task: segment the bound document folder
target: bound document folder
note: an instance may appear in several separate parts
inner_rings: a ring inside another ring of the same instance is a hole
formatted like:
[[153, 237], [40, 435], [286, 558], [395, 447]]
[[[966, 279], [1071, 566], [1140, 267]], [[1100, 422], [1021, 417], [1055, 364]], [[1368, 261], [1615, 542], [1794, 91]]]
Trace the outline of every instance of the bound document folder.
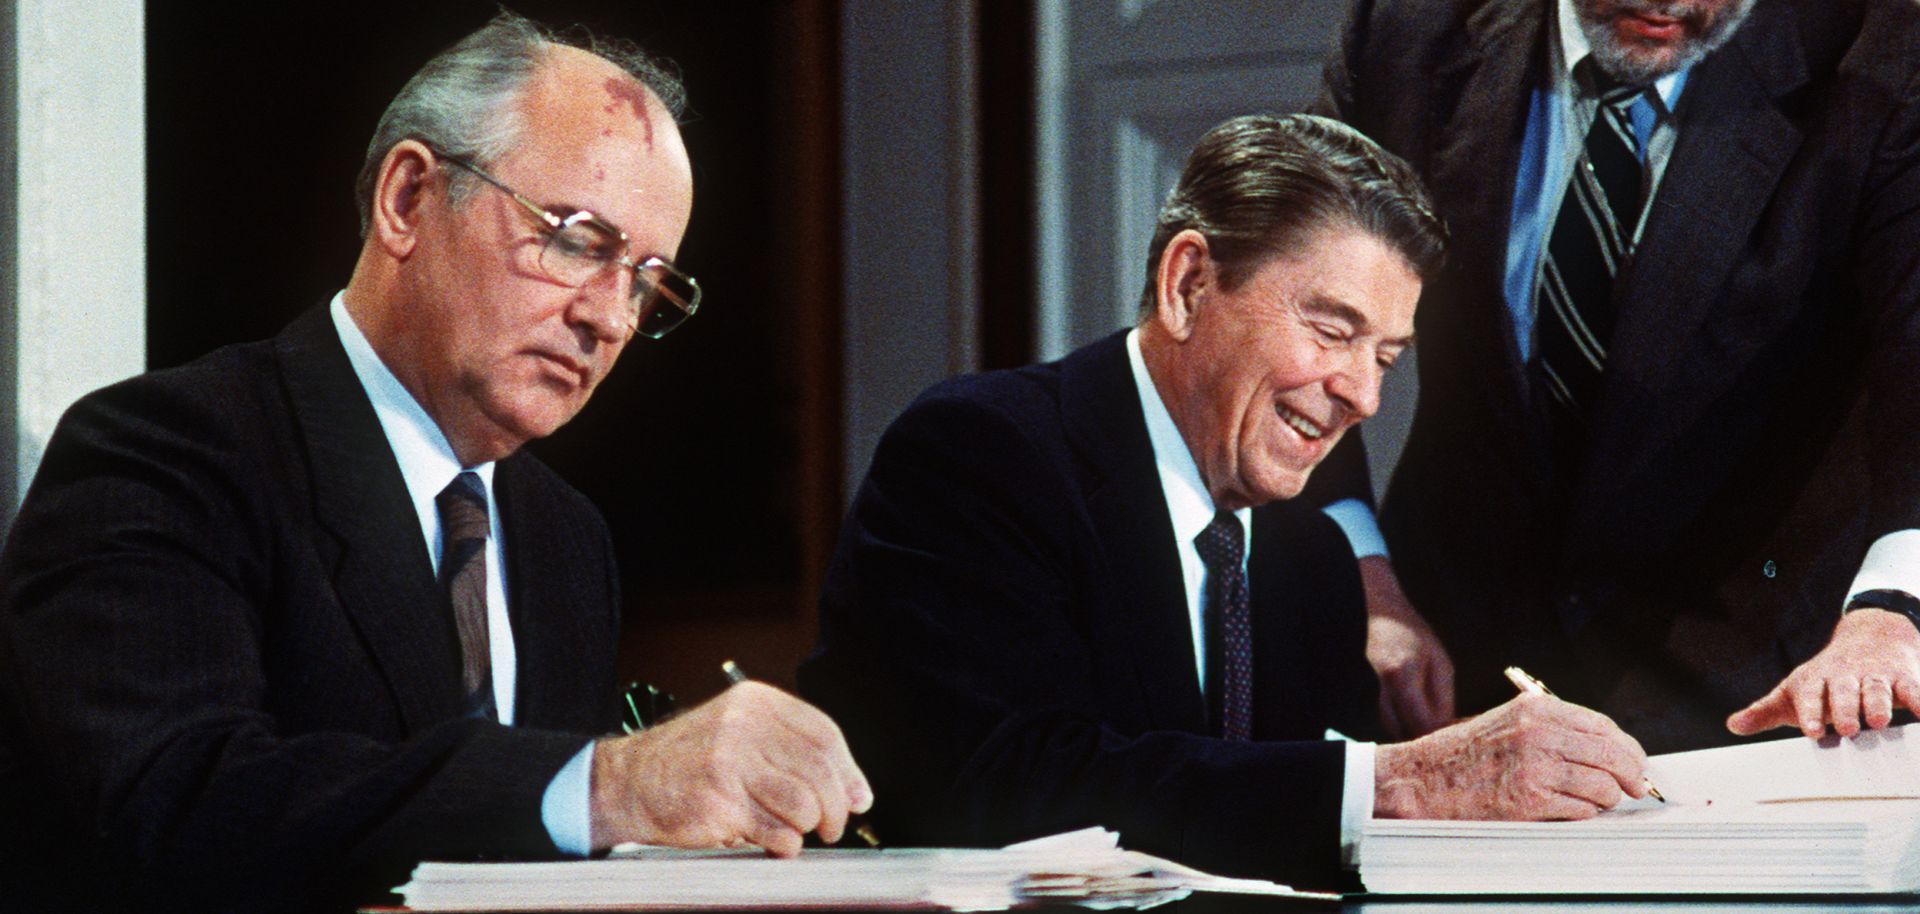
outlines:
[[1861, 894], [1920, 893], [1920, 723], [1845, 739], [1831, 737], [1817, 743], [1804, 737], [1653, 757], [1649, 773], [1670, 802], [1630, 801], [1593, 819], [1569, 822], [1489, 822], [1378, 820], [1366, 824], [1359, 850], [1360, 876], [1369, 892], [1388, 894]]
[[1272, 882], [1218, 877], [1144, 854], [1120, 849], [1114, 832], [1091, 828], [996, 849], [868, 848], [807, 850], [793, 859], [772, 859], [757, 851], [697, 851], [647, 848], [621, 853], [609, 859], [545, 863], [421, 863], [399, 892], [410, 910], [506, 911], [797, 908], [933, 908], [960, 911], [998, 910], [1026, 904], [1075, 904], [1101, 909], [1150, 907], [1203, 891], [1336, 900], [1339, 896], [1300, 892]]

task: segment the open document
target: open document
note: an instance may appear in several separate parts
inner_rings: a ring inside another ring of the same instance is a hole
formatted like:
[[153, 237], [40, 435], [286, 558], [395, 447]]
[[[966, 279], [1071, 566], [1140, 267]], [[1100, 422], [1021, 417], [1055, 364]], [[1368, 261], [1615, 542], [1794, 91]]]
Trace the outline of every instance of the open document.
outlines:
[[411, 910], [507, 911], [511, 910], [818, 907], [934, 908], [961, 911], [998, 910], [1029, 903], [1076, 904], [1100, 909], [1143, 908], [1182, 898], [1195, 890], [1325, 899], [1339, 896], [1299, 892], [1271, 882], [1217, 877], [1148, 855], [1119, 849], [1115, 832], [1092, 828], [995, 849], [811, 849], [792, 859], [773, 859], [756, 850], [700, 851], [642, 848], [604, 859], [545, 863], [421, 863], [408, 883], [396, 889]]
[[1365, 825], [1359, 853], [1361, 878], [1369, 892], [1393, 894], [1504, 894], [1727, 893], [1750, 894], [1909, 893], [1920, 888], [1920, 723], [1845, 739], [1831, 736], [1817, 743], [1801, 738], [1653, 757], [1649, 774], [1669, 802], [1630, 801], [1593, 819], [1575, 822], [1483, 822], [1376, 820]]

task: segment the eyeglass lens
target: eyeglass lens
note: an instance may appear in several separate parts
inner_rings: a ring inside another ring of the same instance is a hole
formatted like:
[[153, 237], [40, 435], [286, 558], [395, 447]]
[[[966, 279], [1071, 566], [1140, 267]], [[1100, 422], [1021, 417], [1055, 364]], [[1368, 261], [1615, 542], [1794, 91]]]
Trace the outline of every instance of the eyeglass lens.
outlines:
[[[657, 260], [651, 260], [634, 274], [629, 302], [636, 320], [636, 332], [655, 338], [662, 337], [692, 314], [700, 293], [692, 279]], [[550, 233], [541, 255], [541, 266], [558, 281], [577, 287], [592, 281], [603, 270], [624, 256], [624, 241], [589, 221], [562, 226]]]

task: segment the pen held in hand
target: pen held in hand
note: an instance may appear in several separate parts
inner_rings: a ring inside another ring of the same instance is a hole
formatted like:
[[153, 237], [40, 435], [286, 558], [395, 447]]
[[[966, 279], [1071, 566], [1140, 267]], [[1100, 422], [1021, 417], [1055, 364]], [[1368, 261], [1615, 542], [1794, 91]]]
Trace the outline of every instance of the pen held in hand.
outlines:
[[[877, 849], [881, 847], [880, 841], [875, 831], [864, 815], [856, 813], [849, 816], [848, 821], [849, 829], [871, 848]], [[731, 658], [721, 663], [721, 669], [731, 686], [747, 681], [749, 677]]]
[[[1509, 666], [1503, 671], [1506, 677], [1521, 693], [1557, 698], [1543, 683], [1517, 666]], [[1653, 784], [1651, 779], [1643, 776], [1643, 781], [1649, 795], [1662, 803], [1666, 802], [1664, 797]]]

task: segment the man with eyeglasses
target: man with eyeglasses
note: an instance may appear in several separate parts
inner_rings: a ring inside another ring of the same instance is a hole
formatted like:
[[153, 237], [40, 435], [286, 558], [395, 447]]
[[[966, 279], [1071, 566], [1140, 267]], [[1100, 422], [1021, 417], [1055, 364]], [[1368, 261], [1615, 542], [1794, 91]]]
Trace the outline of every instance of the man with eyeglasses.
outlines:
[[269, 341], [235, 347], [93, 393], [62, 420], [0, 560], [0, 886], [19, 910], [279, 909], [363, 901], [400, 882], [416, 860], [583, 854], [628, 841], [695, 847], [754, 845], [790, 856], [810, 831], [832, 842], [872, 793], [832, 721], [797, 698], [750, 682], [651, 730], [594, 740], [614, 729], [617, 575], [604, 522], [586, 500], [519, 447], [572, 419], [635, 334], [658, 338], [697, 311], [700, 287], [671, 263], [689, 218], [692, 174], [674, 119], [679, 85], [637, 50], [567, 44], [524, 19], [505, 14], [426, 64], [382, 117], [357, 185], [365, 242], [346, 290]]

